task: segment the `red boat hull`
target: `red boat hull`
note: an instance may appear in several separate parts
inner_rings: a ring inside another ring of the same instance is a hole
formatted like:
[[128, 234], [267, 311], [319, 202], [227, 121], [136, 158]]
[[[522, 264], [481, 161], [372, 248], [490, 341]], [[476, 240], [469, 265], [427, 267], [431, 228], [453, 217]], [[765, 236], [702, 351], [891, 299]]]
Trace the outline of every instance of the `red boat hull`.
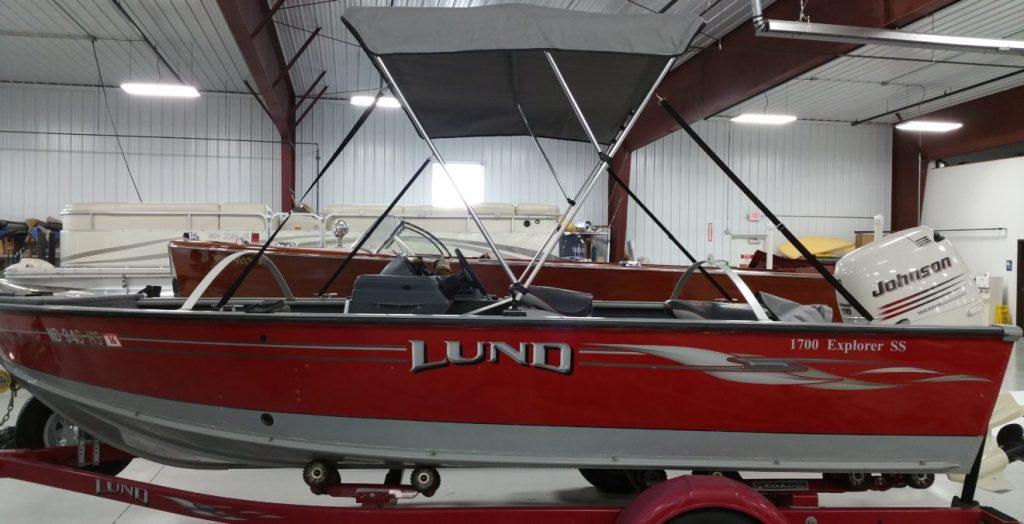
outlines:
[[[621, 301], [665, 301], [687, 267], [655, 265], [632, 268], [605, 263], [549, 262], [538, 275], [535, 284], [566, 288], [590, 293], [598, 300]], [[335, 250], [281, 247], [269, 247], [266, 254], [280, 270], [296, 297], [313, 297], [347, 255]], [[841, 321], [833, 288], [820, 276], [803, 272], [739, 270], [741, 276], [753, 291], [762, 291], [805, 304], [824, 304], [833, 308], [833, 321]], [[178, 296], [188, 296], [211, 269], [223, 258], [242, 249], [256, 251], [258, 247], [220, 242], [188, 241], [171, 241], [169, 248]], [[349, 296], [356, 277], [362, 274], [376, 274], [391, 260], [391, 256], [373, 255], [357, 255], [329, 290], [339, 296]], [[256, 267], [235, 294], [241, 297], [280, 296], [280, 291], [268, 270]], [[472, 267], [488, 291], [500, 295], [506, 294], [509, 287], [508, 279], [495, 260], [471, 260]], [[705, 279], [698, 276], [690, 279], [682, 298], [697, 300], [713, 300], [722, 298], [718, 290]], [[248, 259], [242, 259], [224, 271], [209, 287], [206, 296], [219, 296], [229, 287]], [[709, 270], [715, 280], [736, 297], [740, 295], [729, 279], [718, 270]], [[510, 265], [517, 275], [525, 269], [526, 261], [511, 259]], [[453, 271], [458, 271], [458, 262], [452, 260]]]
[[[375, 428], [374, 441], [388, 449], [367, 451], [347, 441], [339, 459], [360, 461], [609, 466], [633, 466], [698, 467], [717, 457], [734, 457], [735, 469], [965, 471], [984, 436], [1012, 346], [1000, 328], [931, 329], [904, 327], [877, 328], [749, 322], [627, 321], [620, 319], [533, 319], [482, 317], [212, 313], [66, 307], [0, 306], [0, 344], [5, 364], [48, 402], [67, 404], [72, 420], [95, 417], [180, 445], [223, 437], [197, 428], [175, 440], [158, 412], [139, 420], [139, 410], [182, 411], [174, 423], [199, 425], [210, 417], [224, 425], [244, 425], [244, 446], [214, 440], [202, 450], [237, 446], [217, 460], [264, 465], [296, 465], [309, 458], [309, 453], [260, 448], [289, 443], [290, 431], [311, 431], [337, 423], [357, 439], [362, 426]], [[384, 446], [395, 427], [424, 434], [410, 450], [397, 445]], [[580, 449], [579, 455], [551, 452], [552, 440], [581, 439], [578, 443], [560, 442], [558, 449]], [[445, 450], [445, 446], [480, 447], [468, 453]], [[129, 445], [127, 451], [153, 456], [154, 451]], [[79, 407], [88, 401], [124, 405]], [[105, 439], [111, 436], [85, 422], [85, 426]]]

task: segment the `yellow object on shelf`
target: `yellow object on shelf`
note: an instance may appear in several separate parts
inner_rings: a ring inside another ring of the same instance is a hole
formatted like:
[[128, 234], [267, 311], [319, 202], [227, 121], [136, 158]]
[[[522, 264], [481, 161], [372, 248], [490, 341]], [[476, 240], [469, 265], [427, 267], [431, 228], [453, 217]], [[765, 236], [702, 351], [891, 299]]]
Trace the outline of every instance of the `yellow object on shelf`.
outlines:
[[994, 322], [997, 324], [1001, 324], [1008, 325], [1012, 324], [1012, 320], [1010, 317], [1010, 313], [1008, 305], [1003, 304], [995, 306], [994, 311]]
[[[808, 236], [799, 239], [814, 256], [821, 256], [838, 257], [848, 252], [854, 248], [854, 243], [848, 240], [834, 237], [828, 237]], [[800, 254], [791, 242], [787, 242], [779, 247], [780, 253], [788, 259], [797, 259], [802, 258]]]

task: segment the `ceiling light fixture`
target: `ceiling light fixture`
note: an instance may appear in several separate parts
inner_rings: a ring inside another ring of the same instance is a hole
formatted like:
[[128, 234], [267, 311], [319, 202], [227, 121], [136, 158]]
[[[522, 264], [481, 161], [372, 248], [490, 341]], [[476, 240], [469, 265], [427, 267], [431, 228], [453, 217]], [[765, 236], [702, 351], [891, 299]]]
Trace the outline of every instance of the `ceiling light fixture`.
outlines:
[[[351, 97], [350, 102], [352, 105], [361, 106], [368, 106], [372, 104], [374, 100], [374, 96], [359, 95]], [[402, 107], [396, 98], [388, 96], [383, 96], [379, 98], [377, 106], [381, 107], [392, 108]]]
[[121, 83], [120, 88], [131, 95], [191, 98], [199, 97], [201, 95], [196, 88], [191, 86], [179, 84], [145, 83]]
[[907, 131], [930, 132], [939, 133], [952, 131], [961, 128], [964, 124], [957, 122], [925, 121], [918, 120], [913, 120], [900, 123], [894, 127], [901, 130]]
[[777, 125], [781, 125], [790, 123], [796, 121], [798, 117], [791, 115], [753, 113], [744, 113], [731, 119], [731, 122], [756, 124]]

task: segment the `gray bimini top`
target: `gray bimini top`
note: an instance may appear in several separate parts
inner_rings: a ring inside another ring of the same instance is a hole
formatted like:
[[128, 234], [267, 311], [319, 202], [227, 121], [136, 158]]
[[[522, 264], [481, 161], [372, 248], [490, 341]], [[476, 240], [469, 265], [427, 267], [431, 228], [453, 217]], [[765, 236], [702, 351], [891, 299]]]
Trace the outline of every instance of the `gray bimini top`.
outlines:
[[469, 8], [348, 8], [342, 19], [372, 59], [381, 59], [431, 138], [529, 135], [515, 104], [521, 105], [536, 136], [579, 141], [587, 140], [543, 52], [551, 52], [600, 142], [609, 143], [630, 113], [639, 105], [669, 59], [682, 54], [702, 24], [695, 16], [667, 15], [608, 15], [516, 4], [504, 4]]

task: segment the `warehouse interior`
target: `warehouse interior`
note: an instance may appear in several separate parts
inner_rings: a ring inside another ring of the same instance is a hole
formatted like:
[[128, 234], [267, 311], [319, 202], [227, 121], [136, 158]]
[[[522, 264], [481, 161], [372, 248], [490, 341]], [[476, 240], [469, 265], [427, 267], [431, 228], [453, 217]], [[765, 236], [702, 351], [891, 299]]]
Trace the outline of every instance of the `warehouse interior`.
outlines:
[[[363, 7], [382, 19], [406, 8], [474, 11], [507, 3], [485, 0], [0, 0], [0, 272], [0, 296], [144, 295], [153, 300], [185, 300], [194, 288], [228, 288], [217, 310], [233, 295], [255, 297], [256, 278], [274, 292], [272, 274], [255, 262], [265, 253], [336, 260], [341, 267], [319, 291], [293, 283], [294, 298], [354, 295], [358, 282], [332, 294], [326, 291], [385, 218], [403, 221], [393, 236], [415, 232], [459, 267], [478, 258], [494, 271], [478, 278], [498, 300], [508, 293], [513, 310], [550, 251], [557, 274], [540, 283], [583, 281], [597, 289], [605, 279], [568, 266], [573, 263], [616, 269], [680, 270], [651, 285], [642, 278], [606, 281], [608, 296], [584, 288], [593, 300], [623, 301], [659, 285], [645, 301], [691, 298], [670, 290], [685, 268], [730, 266], [751, 282], [780, 271], [796, 280], [751, 286], [793, 300], [827, 304], [825, 317], [856, 324], [859, 303], [835, 288], [868, 274], [866, 297], [891, 297], [926, 281], [932, 259], [905, 262], [887, 254], [862, 272], [869, 248], [918, 226], [967, 268], [963, 296], [971, 297], [971, 322], [948, 321], [956, 311], [939, 308], [945, 325], [1003, 326], [1011, 349], [1023, 324], [1024, 213], [1016, 201], [1024, 170], [1024, 2], [1013, 0], [517, 0], [528, 7], [552, 9], [584, 31], [609, 18], [687, 17], [696, 29], [621, 128], [629, 132], [611, 143], [513, 132], [428, 138], [412, 117], [419, 112], [429, 126], [444, 119], [411, 106], [383, 74], [385, 61], [403, 54], [374, 53], [376, 35], [356, 33]], [[627, 507], [634, 496], [602, 494], [567, 463], [551, 461], [556, 468], [447, 468], [437, 497], [411, 500], [413, 507], [532, 506]], [[162, 522], [224, 521], [233, 510], [194, 503], [190, 512], [166, 513], [112, 495], [106, 500], [6, 477], [0, 454], [0, 507], [5, 521]], [[116, 477], [224, 497], [309, 505], [355, 506], [357, 502], [321, 495], [298, 481], [301, 467], [202, 471], [137, 457]], [[1003, 467], [989, 470], [992, 483], [1024, 484], [1024, 448], [1007, 427], [1024, 413], [1024, 356], [1013, 349], [1001, 363], [1000, 388], [985, 392], [987, 445], [1001, 447]], [[964, 486], [937, 469], [926, 489], [821, 491], [821, 506], [944, 507]], [[181, 273], [194, 243], [234, 242], [258, 255], [235, 260], [237, 281], [201, 277], [225, 255], [204, 259], [203, 273]], [[15, 426], [40, 383], [9, 367], [0, 391], [22, 382], [4, 417], [6, 447], [17, 448]], [[24, 329], [45, 333], [62, 324], [40, 320], [17, 327], [25, 312], [14, 309], [8, 322], [0, 300], [0, 351], [28, 350]], [[1015, 519], [1024, 518], [1019, 491], [986, 488], [984, 479], [975, 497]], [[454, 83], [426, 96], [442, 108], [479, 103]], [[435, 38], [501, 42], [482, 27], [443, 26]], [[265, 377], [310, 403], [298, 373], [284, 367]], [[343, 482], [378, 483], [381, 470], [343, 466]], [[432, 343], [458, 370], [469, 369], [442, 336]], [[933, 368], [940, 358], [888, 362], [887, 369]], [[184, 95], [132, 93], [132, 86], [185, 88]], [[350, 343], [340, 334], [305, 339], [303, 347]], [[711, 155], [665, 110], [663, 101], [710, 147]], [[764, 21], [795, 23], [796, 34], [773, 34]], [[70, 418], [61, 421], [75, 436], [60, 443], [78, 446], [83, 429]], [[430, 27], [395, 40], [413, 49]], [[831, 26], [857, 29], [854, 37], [823, 36]], [[866, 341], [898, 335], [837, 331]], [[624, 190], [594, 162], [603, 160], [633, 195]], [[908, 43], [909, 35], [934, 36], [941, 44]], [[93, 272], [79, 284], [61, 268]], [[617, 106], [617, 100], [582, 100], [587, 107]], [[935, 412], [961, 408], [936, 397]], [[963, 437], [935, 419], [927, 427]], [[667, 467], [671, 479], [698, 468]], [[757, 353], [730, 346], [731, 359]], [[656, 391], [637, 378], [637, 396]], [[799, 405], [799, 394], [787, 389], [783, 401]], [[413, 359], [411, 378], [449, 371], [419, 372]], [[455, 516], [427, 514], [426, 519], [451, 522]], [[985, 360], [980, 350], [957, 358]], [[493, 341], [488, 362], [500, 361]], [[476, 232], [481, 220], [496, 233]], [[778, 478], [761, 470], [748, 478]], [[523, 393], [524, 411], [536, 400]], [[742, 185], [724, 175], [723, 162]], [[608, 59], [609, 82], [617, 63]]]

